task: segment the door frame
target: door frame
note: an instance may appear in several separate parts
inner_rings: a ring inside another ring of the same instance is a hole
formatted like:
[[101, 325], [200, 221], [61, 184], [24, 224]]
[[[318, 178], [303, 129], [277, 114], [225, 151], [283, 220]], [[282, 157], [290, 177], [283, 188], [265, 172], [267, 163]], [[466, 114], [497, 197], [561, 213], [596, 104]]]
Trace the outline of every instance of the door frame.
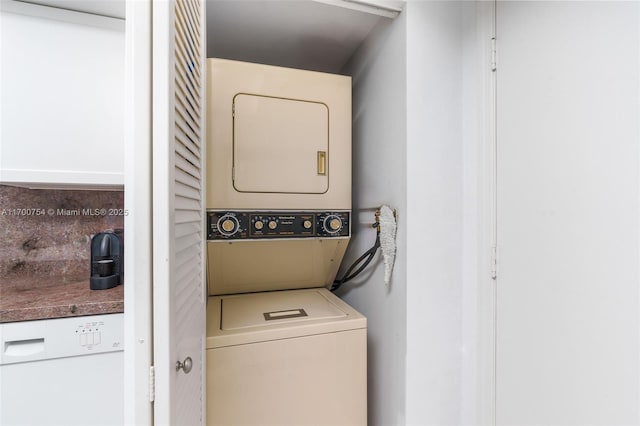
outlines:
[[497, 244], [497, 81], [499, 59], [495, 48], [497, 0], [486, 2], [477, 2], [477, 33], [478, 39], [480, 80], [478, 98], [479, 121], [478, 176], [478, 239], [477, 322], [477, 391], [476, 412], [478, 424], [485, 425], [496, 425], [496, 338], [497, 280], [499, 255]]
[[126, 0], [125, 39], [125, 171], [124, 175], [125, 189], [125, 208], [128, 213], [125, 217], [125, 276], [124, 297], [125, 301], [124, 322], [125, 326], [124, 333], [124, 425], [153, 425], [153, 389], [150, 382], [150, 370], [153, 363], [152, 304], [152, 207], [151, 188], [152, 153], [151, 116], [152, 111], [151, 92], [152, 60], [151, 51], [151, 2]]

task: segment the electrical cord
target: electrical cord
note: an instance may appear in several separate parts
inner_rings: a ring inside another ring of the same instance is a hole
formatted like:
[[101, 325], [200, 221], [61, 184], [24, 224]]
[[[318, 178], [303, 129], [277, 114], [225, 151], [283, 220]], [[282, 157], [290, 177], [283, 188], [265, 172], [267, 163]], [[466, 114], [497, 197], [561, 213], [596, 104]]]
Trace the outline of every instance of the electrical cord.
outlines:
[[[343, 275], [343, 278], [334, 280], [334, 281], [330, 290], [333, 292], [340, 288], [345, 283], [356, 277], [358, 275], [370, 264], [380, 246], [380, 229], [379, 222], [377, 222], [372, 225], [377, 230], [375, 244], [355, 261], [347, 270]], [[363, 264], [354, 272], [351, 272], [361, 263]]]

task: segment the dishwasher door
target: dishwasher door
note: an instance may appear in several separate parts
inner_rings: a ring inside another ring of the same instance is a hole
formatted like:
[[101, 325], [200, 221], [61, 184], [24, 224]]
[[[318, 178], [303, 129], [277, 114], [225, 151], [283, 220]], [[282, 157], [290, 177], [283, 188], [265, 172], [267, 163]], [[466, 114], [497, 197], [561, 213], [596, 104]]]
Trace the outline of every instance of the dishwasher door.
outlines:
[[0, 324], [0, 426], [19, 425], [123, 425], [123, 402], [124, 368], [122, 340], [123, 332], [123, 314], [118, 314]]

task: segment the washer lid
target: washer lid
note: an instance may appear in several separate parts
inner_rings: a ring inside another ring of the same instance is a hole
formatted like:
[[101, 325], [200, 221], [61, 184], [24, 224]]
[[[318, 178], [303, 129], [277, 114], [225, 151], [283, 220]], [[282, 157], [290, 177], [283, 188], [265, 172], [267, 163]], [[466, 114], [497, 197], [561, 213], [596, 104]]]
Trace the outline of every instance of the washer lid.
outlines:
[[226, 297], [221, 300], [222, 313], [221, 318], [221, 330], [235, 330], [252, 327], [266, 327], [278, 324], [303, 322], [311, 320], [344, 318], [348, 315], [316, 290], [309, 292], [272, 292], [248, 294], [244, 297]]
[[366, 328], [366, 318], [325, 288], [279, 291], [210, 297], [207, 309], [207, 347], [211, 348], [266, 341]]

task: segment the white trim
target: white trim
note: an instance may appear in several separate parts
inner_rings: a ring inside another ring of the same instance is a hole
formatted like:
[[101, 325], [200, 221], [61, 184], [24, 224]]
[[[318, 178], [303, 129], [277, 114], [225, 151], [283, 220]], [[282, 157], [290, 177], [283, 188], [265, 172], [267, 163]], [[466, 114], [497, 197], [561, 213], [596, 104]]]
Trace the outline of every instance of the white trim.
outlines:
[[152, 60], [153, 72], [152, 87], [153, 109], [152, 115], [153, 211], [153, 329], [154, 345], [153, 352], [156, 377], [156, 390], [154, 408], [154, 423], [158, 425], [171, 425], [172, 419], [171, 386], [175, 371], [171, 367], [177, 360], [170, 342], [173, 331], [171, 322], [173, 269], [171, 263], [175, 256], [171, 242], [173, 238], [173, 180], [174, 161], [171, 149], [174, 138], [173, 129], [174, 117], [172, 93], [173, 95], [174, 73], [172, 63], [174, 36], [174, 12], [175, 2], [170, 0], [153, 1], [152, 14]]
[[2, 0], [0, 3], [0, 10], [4, 12], [12, 13], [75, 24], [84, 25], [119, 31], [124, 31], [125, 27], [125, 20], [123, 19], [70, 10], [13, 0]]
[[150, 402], [149, 368], [152, 363], [152, 246], [151, 223], [151, 27], [151, 2], [130, 0], [126, 2], [125, 63], [125, 95], [126, 99], [125, 138], [125, 207], [130, 213], [125, 218], [125, 355], [124, 421], [125, 425], [153, 425], [153, 406]]
[[122, 189], [124, 182], [123, 173], [108, 172], [72, 171], [46, 170], [11, 169], [0, 169], [0, 183], [31, 188], [66, 189]]
[[[640, 13], [636, 14], [637, 24], [637, 28], [640, 28]], [[640, 115], [637, 122], [638, 124], [638, 134], [640, 134]], [[638, 85], [637, 92], [638, 99], [640, 99], [640, 85]], [[640, 164], [640, 150], [638, 150], [638, 164]], [[638, 306], [640, 306], [640, 292], [638, 292]], [[638, 394], [638, 406], [640, 406], [640, 391]], [[640, 326], [639, 328], [639, 342], [640, 340]], [[640, 31], [638, 31], [638, 36], [640, 39]], [[640, 57], [640, 49], [637, 56]], [[638, 262], [638, 266], [640, 270], [640, 262]], [[640, 233], [639, 231], [638, 236], [640, 240]], [[638, 178], [640, 182], [640, 173]], [[638, 361], [640, 365], [640, 360], [638, 360]], [[640, 276], [640, 271], [638, 275]], [[639, 187], [640, 189], [640, 184]]]
[[401, 6], [405, 1], [397, 1], [393, 2], [381, 0], [312, 0], [314, 1], [348, 9], [371, 14], [388, 18], [396, 18], [403, 10]]
[[[208, 117], [207, 114], [207, 73], [207, 51], [206, 47], [207, 33], [207, 1], [202, 1], [202, 21], [201, 32], [204, 36], [204, 44], [201, 57], [203, 67], [201, 71], [205, 77], [202, 80], [202, 87], [201, 98], [204, 103], [203, 113], [200, 122], [203, 138], [201, 148], [201, 159], [207, 159], [207, 145], [206, 141]], [[208, 425], [207, 418], [207, 366], [206, 345], [207, 337], [205, 332], [202, 336], [201, 354], [202, 364], [201, 374], [202, 394], [201, 399], [202, 425]], [[204, 259], [201, 263], [202, 268], [201, 272], [202, 280], [202, 306], [206, 309], [208, 297], [207, 275], [206, 271], [208, 266], [206, 259], [207, 248], [206, 231], [205, 231], [201, 242]], [[203, 160], [201, 165], [202, 179], [202, 229], [207, 230], [206, 198], [207, 190], [207, 161]]]
[[495, 333], [496, 321], [496, 280], [492, 278], [492, 252], [496, 244], [497, 217], [496, 178], [496, 72], [492, 72], [492, 39], [495, 35], [495, 16], [496, 4], [495, 0], [490, 2], [478, 2], [478, 36], [481, 52], [481, 91], [479, 95], [479, 107], [482, 114], [480, 121], [481, 146], [479, 151], [480, 159], [479, 176], [480, 212], [479, 228], [478, 305], [478, 425], [495, 425], [495, 347], [496, 337]]

